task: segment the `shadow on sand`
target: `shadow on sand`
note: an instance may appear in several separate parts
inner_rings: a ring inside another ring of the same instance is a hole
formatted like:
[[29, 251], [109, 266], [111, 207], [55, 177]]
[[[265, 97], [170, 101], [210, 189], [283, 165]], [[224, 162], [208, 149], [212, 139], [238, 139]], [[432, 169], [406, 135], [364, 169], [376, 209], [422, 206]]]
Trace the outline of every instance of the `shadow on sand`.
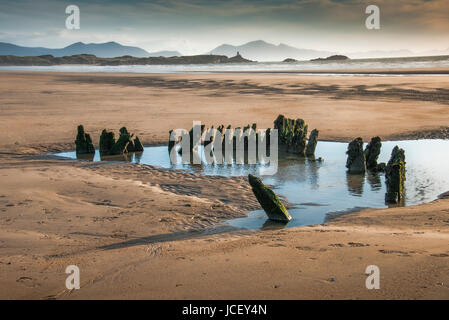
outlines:
[[234, 227], [228, 226], [219, 226], [219, 227], [202, 230], [192, 230], [163, 234], [159, 234], [125, 241], [104, 246], [98, 247], [98, 249], [105, 250], [112, 250], [131, 247], [140, 245], [160, 243], [183, 240], [195, 239], [212, 235], [224, 233], [238, 232], [240, 233], [245, 230], [238, 229]]

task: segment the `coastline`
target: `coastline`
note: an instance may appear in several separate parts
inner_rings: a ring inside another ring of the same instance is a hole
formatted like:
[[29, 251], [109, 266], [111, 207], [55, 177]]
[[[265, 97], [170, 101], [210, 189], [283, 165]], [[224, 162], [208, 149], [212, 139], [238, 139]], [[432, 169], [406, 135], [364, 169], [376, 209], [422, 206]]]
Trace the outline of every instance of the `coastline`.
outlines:
[[403, 68], [391, 69], [385, 68], [387, 69], [356, 69], [338, 70], [334, 69], [316, 70], [278, 70], [256, 71], [245, 71], [241, 72], [237, 71], [215, 71], [218, 73], [249, 73], [284, 74], [301, 74], [320, 75], [318, 74], [327, 75], [405, 75], [423, 75], [427, 76], [436, 75], [449, 75], [449, 69], [445, 68]]
[[[178, 70], [167, 72], [149, 72], [149, 70], [131, 72], [128, 70], [124, 71], [120, 71], [116, 69], [110, 71], [88, 70], [89, 68], [119, 67], [121, 66], [106, 66], [84, 65], [72, 64], [74, 65], [36, 66], [17, 65], [15, 66], [0, 66], [0, 72], [21, 72], [54, 73], [70, 73], [109, 74], [120, 74], [127, 75], [131, 74], [154, 75], [176, 74], [180, 75], [185, 74], [197, 75], [202, 74], [249, 74], [284, 75], [294, 74], [306, 76], [308, 75], [313, 76], [321, 75], [322, 76], [415, 76], [444, 76], [449, 75], [449, 69], [445, 67], [419, 68], [376, 68], [372, 69], [366, 68], [353, 69], [349, 68], [344, 70], [340, 69], [290, 69], [286, 70], [280, 69], [268, 70], [245, 70], [241, 71], [235, 70], [222, 70], [214, 69], [206, 70]], [[166, 67], [168, 65], [133, 65], [125, 66], [120, 67]], [[87, 68], [88, 69], [78, 71], [68, 70], [57, 70], [58, 67], [70, 68], [69, 67]], [[45, 70], [46, 67], [55, 70]], [[196, 65], [185, 65], [191, 67]], [[203, 67], [208, 65], [199, 65]]]

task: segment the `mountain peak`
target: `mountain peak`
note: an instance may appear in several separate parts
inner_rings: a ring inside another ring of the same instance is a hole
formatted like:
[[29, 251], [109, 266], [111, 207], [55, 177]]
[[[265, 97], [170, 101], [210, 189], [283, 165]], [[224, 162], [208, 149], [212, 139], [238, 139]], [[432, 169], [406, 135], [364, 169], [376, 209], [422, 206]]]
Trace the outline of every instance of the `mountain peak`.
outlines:
[[70, 45], [69, 44], [69, 48], [71, 46], [82, 46], [86, 44], [82, 42], [77, 42], [75, 43], [74, 43]]
[[85, 46], [85, 43], [81, 42], [77, 42], [75, 43], [74, 43], [65, 47], [64, 49], [76, 49], [81, 48]]
[[[114, 41], [108, 41], [110, 42], [103, 43], [103, 45], [118, 46], [122, 46], [122, 45]], [[100, 42], [99, 44], [95, 44], [98, 45], [102, 45]]]
[[238, 51], [239, 53], [247, 59], [259, 61], [282, 61], [287, 58], [291, 58], [299, 60], [308, 60], [322, 56], [329, 56], [335, 54], [335, 52], [331, 52], [305, 49], [300, 49], [283, 44], [275, 45], [262, 40], [255, 40], [239, 46], [225, 45], [220, 46], [211, 51], [211, 54], [224, 55], [231, 57], [235, 56]]
[[82, 42], [77, 42], [60, 49], [38, 48], [34, 48], [17, 46], [13, 47], [10, 45], [4, 44], [0, 46], [0, 55], [34, 56], [49, 55], [56, 57], [69, 56], [83, 54], [87, 54], [94, 55], [98, 57], [108, 58], [119, 57], [127, 55], [135, 57], [146, 57], [150, 56], [150, 53], [138, 47], [125, 46], [113, 41], [105, 43], [91, 43], [87, 44]]
[[253, 40], [255, 41], [251, 41], [247, 43], [246, 44], [246, 45], [253, 44], [270, 44], [263, 40]]

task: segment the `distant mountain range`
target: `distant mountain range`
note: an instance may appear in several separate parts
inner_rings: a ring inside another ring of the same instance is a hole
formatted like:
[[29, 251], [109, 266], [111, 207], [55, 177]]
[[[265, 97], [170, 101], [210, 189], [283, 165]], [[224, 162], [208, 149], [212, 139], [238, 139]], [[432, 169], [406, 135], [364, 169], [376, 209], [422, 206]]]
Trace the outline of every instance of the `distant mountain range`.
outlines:
[[53, 49], [41, 47], [28, 47], [18, 46], [13, 44], [0, 42], [0, 55], [29, 56], [51, 55], [57, 57], [69, 56], [83, 54], [91, 54], [98, 57], [107, 58], [126, 56], [130, 56], [142, 58], [145, 57], [157, 57], [161, 56], [165, 57], [178, 56], [182, 55], [176, 51], [162, 51], [150, 53], [143, 49], [137, 47], [125, 46], [115, 42], [99, 43], [100, 44], [93, 43], [87, 44], [80, 42], [75, 43], [64, 48], [57, 49]]
[[350, 52], [340, 53], [336, 52], [315, 50], [311, 49], [297, 48], [283, 44], [275, 45], [261, 40], [257, 40], [238, 46], [226, 44], [220, 45], [209, 53], [221, 55], [233, 56], [238, 52], [244, 57], [252, 60], [261, 61], [282, 61], [288, 58], [299, 60], [308, 60], [327, 57], [332, 55], [343, 54], [352, 59], [381, 58], [400, 57], [424, 56], [445, 55], [449, 55], [449, 49], [438, 51], [437, 50], [421, 52], [416, 53], [409, 50], [394, 50], [390, 51], [386, 50], [375, 50], [363, 52]]
[[[214, 55], [223, 55], [230, 58], [236, 56], [238, 51], [244, 58], [256, 61], [282, 61], [288, 58], [298, 60], [308, 60], [344, 54], [352, 59], [379, 58], [401, 57], [424, 56], [449, 55], [449, 48], [445, 50], [437, 50], [420, 52], [416, 53], [409, 50], [402, 50], [384, 51], [380, 50], [361, 52], [338, 52], [308, 49], [302, 48], [297, 48], [284, 44], [275, 45], [261, 40], [249, 42], [245, 44], [236, 46], [227, 44], [220, 45], [208, 53]], [[57, 49], [53, 49], [41, 47], [25, 47], [7, 43], [0, 42], [0, 55], [12, 55], [21, 57], [28, 56], [32, 56], [51, 55], [57, 57], [70, 56], [84, 54], [90, 54], [100, 58], [110, 58], [126, 56], [130, 56], [138, 58], [183, 56], [179, 51], [160, 51], [151, 53], [138, 47], [124, 46], [116, 42], [98, 43], [93, 43], [87, 44], [80, 42], [75, 43], [64, 48]]]
[[226, 44], [221, 45], [210, 52], [212, 54], [231, 56], [236, 55], [238, 51], [244, 58], [260, 61], [282, 61], [289, 58], [300, 60], [308, 60], [321, 57], [325, 57], [336, 54], [336, 52], [307, 49], [300, 49], [283, 44], [276, 45], [268, 43], [262, 40], [257, 40], [238, 46]]

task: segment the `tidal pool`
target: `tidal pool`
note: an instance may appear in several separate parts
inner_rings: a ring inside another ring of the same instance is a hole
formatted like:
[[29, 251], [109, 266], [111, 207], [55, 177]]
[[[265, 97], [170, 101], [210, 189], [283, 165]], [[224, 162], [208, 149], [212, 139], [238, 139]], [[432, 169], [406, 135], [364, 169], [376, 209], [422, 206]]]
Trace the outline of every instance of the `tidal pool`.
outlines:
[[[324, 158], [323, 162], [311, 161], [293, 154], [279, 153], [278, 172], [272, 176], [263, 175], [266, 165], [233, 164], [229, 165], [206, 165], [171, 164], [167, 146], [147, 147], [143, 153], [104, 159], [115, 161], [119, 160], [151, 165], [176, 170], [182, 169], [191, 172], [199, 172], [205, 175], [236, 176], [245, 176], [249, 174], [261, 175], [264, 183], [271, 185], [277, 194], [287, 199], [290, 205], [289, 211], [293, 219], [284, 227], [291, 227], [324, 223], [333, 216], [365, 208], [385, 208], [385, 177], [383, 173], [369, 173], [358, 175], [347, 174], [345, 166], [347, 143], [319, 141], [316, 150], [316, 156]], [[397, 145], [405, 150], [406, 160], [406, 180], [405, 184], [406, 194], [404, 205], [415, 205], [434, 200], [442, 193], [449, 191], [449, 140], [407, 140], [382, 142], [382, 151], [378, 162], [388, 162], [393, 147]], [[257, 229], [262, 228], [283, 227], [285, 226], [268, 221], [263, 209], [250, 212], [248, 217], [229, 220], [227, 224], [239, 228]], [[58, 156], [76, 159], [76, 152], [55, 153]], [[98, 150], [94, 157], [88, 160], [101, 161]]]

